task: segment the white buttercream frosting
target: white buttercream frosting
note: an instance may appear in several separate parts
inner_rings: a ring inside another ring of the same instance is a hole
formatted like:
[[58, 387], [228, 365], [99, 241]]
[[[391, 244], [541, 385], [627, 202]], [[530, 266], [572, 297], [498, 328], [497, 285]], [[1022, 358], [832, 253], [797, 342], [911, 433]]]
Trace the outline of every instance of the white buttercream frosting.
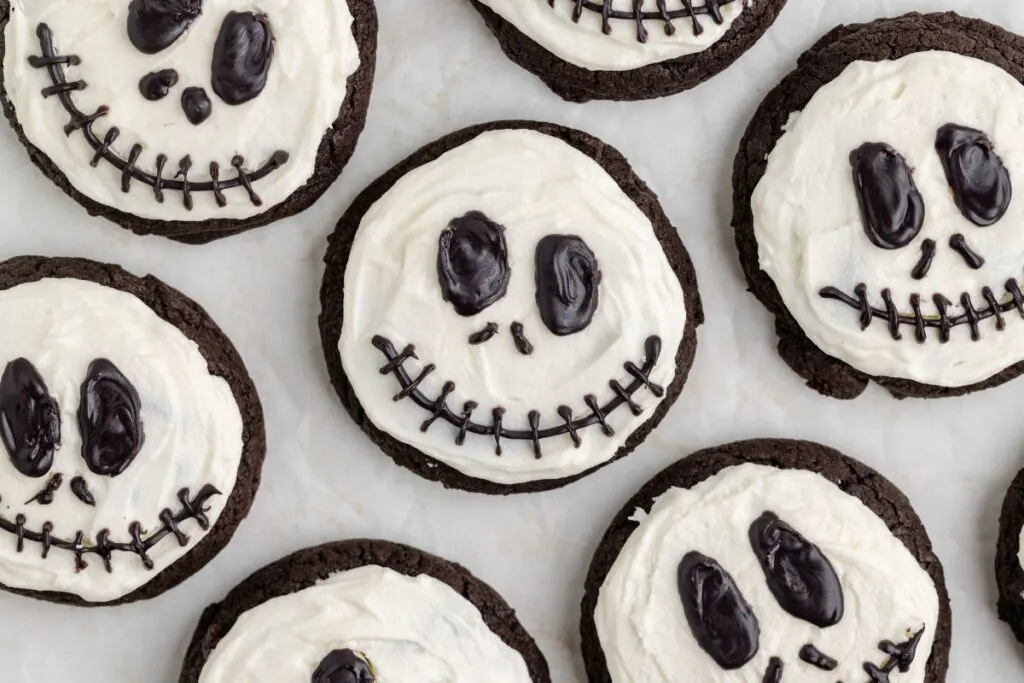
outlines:
[[[86, 545], [93, 544], [100, 530], [109, 529], [111, 542], [130, 542], [129, 524], [140, 521], [145, 537], [162, 526], [158, 518], [163, 508], [179, 511], [178, 490], [188, 487], [193, 497], [206, 483], [214, 486], [223, 494], [210, 499], [208, 518], [215, 523], [235, 485], [242, 452], [242, 423], [239, 408], [226, 381], [211, 375], [197, 345], [129, 293], [76, 279], [46, 279], [0, 292], [0, 320], [18, 321], [0, 337], [0, 367], [22, 356], [33, 363], [61, 408], [62, 440], [50, 473], [62, 473], [64, 483], [50, 506], [27, 502], [43, 488], [49, 477], [34, 479], [20, 474], [9, 461], [6, 450], [0, 444], [0, 515], [12, 522], [19, 513], [26, 517], [26, 528], [39, 532], [48, 520], [54, 536], [73, 542], [77, 531], [83, 531]], [[91, 602], [111, 601], [133, 592], [190, 551], [205, 534], [192, 519], [180, 526], [192, 541], [184, 549], [170, 536], [148, 551], [155, 568], [147, 570], [138, 556], [130, 552], [114, 552], [110, 574], [97, 554], [84, 556], [89, 568], [76, 572], [73, 552], [52, 548], [44, 559], [41, 544], [27, 541], [19, 554], [15, 535], [0, 531], [0, 583], [17, 589], [69, 592]], [[136, 459], [116, 478], [91, 474], [82, 456], [78, 416], [81, 386], [91, 362], [99, 357], [111, 360], [138, 390], [145, 441]], [[95, 498], [95, 507], [86, 506], [69, 489], [74, 476], [83, 476]]]
[[[80, 192], [100, 203], [146, 219], [194, 221], [250, 218], [284, 201], [311, 177], [321, 140], [338, 115], [346, 95], [348, 78], [359, 68], [359, 51], [352, 32], [352, 15], [345, 0], [204, 0], [202, 13], [186, 34], [170, 47], [156, 55], [143, 55], [130, 42], [126, 29], [128, 0], [12, 0], [10, 21], [6, 29], [5, 86], [28, 139], [51, 158]], [[70, 119], [56, 97], [44, 98], [40, 92], [51, 83], [45, 69], [32, 68], [28, 59], [41, 53], [36, 28], [42, 22], [51, 28], [58, 53], [81, 57], [80, 65], [66, 67], [68, 81], [85, 80], [89, 87], [72, 95], [78, 108], [89, 115], [105, 104], [111, 111], [93, 126], [101, 140], [111, 126], [122, 132], [112, 148], [125, 160], [136, 142], [144, 147], [137, 167], [155, 175], [157, 155], [169, 157], [165, 177], [177, 173], [179, 160], [189, 154], [194, 166], [188, 177], [193, 182], [210, 181], [209, 162], [218, 162], [223, 180], [236, 176], [231, 163], [236, 153], [245, 157], [247, 170], [256, 170], [279, 149], [291, 155], [288, 163], [254, 185], [264, 204], [256, 207], [242, 188], [226, 190], [227, 207], [219, 208], [211, 192], [195, 193], [193, 211], [185, 208], [181, 192], [167, 191], [164, 203], [156, 202], [153, 189], [135, 180], [129, 193], [121, 192], [121, 173], [105, 162], [93, 169], [89, 164], [94, 152], [79, 131], [66, 136], [63, 129]], [[239, 106], [229, 106], [217, 97], [211, 86], [212, 51], [224, 19], [230, 11], [264, 13], [269, 19], [277, 42], [265, 90], [255, 100]], [[147, 73], [175, 68], [181, 80], [166, 98], [156, 102], [146, 101], [139, 92], [139, 81]], [[213, 104], [212, 116], [198, 127], [186, 120], [180, 100], [183, 89], [194, 86], [205, 88]]]
[[[690, 17], [675, 19], [670, 23], [675, 29], [671, 34], [666, 32], [664, 20], [652, 18], [643, 22], [647, 33], [647, 42], [639, 42], [636, 22], [632, 19], [610, 19], [611, 33], [604, 33], [603, 12], [584, 9], [578, 20], [574, 20], [577, 3], [572, 0], [554, 0], [554, 8], [545, 0], [480, 0], [527, 36], [563, 60], [593, 71], [624, 71], [701, 52], [718, 42], [728, 31], [734, 22], [755, 0], [736, 0], [720, 8], [723, 21], [717, 24], [710, 15], [700, 14], [697, 19], [703, 31], [696, 34]], [[634, 0], [605, 0], [618, 12], [633, 12]], [[658, 0], [642, 0], [642, 12], [659, 12]], [[666, 0], [666, 8], [672, 12], [686, 8], [683, 0]], [[694, 0], [693, 5], [699, 9], [706, 7], [705, 0]]]
[[[559, 426], [558, 406], [567, 405], [578, 418], [591, 414], [583, 398], [592, 393], [603, 406], [616, 396], [608, 385], [613, 378], [626, 387], [633, 378], [622, 367], [628, 361], [643, 365], [646, 339], [655, 334], [662, 339], [661, 357], [650, 378], [666, 388], [676, 376], [675, 355], [683, 335], [687, 313], [680, 284], [655, 235], [650, 221], [594, 160], [560, 140], [534, 131], [517, 129], [487, 132], [406, 175], [364, 214], [345, 275], [344, 320], [339, 346], [347, 375], [371, 421], [383, 431], [470, 476], [506, 484], [571, 476], [610, 460], [635, 429], [648, 419], [661, 400], [642, 387], [633, 397], [645, 410], [639, 417], [623, 406], [607, 417], [616, 434], [606, 437], [596, 425], [578, 431], [583, 443], [576, 449], [568, 434], [541, 440], [543, 458], [535, 458], [531, 442], [502, 440], [503, 456], [496, 456], [493, 437], [469, 434], [463, 447], [455, 444], [458, 429], [440, 419], [424, 433], [419, 427], [430, 414], [408, 400], [392, 401], [400, 388], [397, 378], [378, 372], [387, 360], [370, 342], [376, 334], [386, 336], [399, 350], [412, 343], [419, 358], [404, 365], [414, 378], [428, 362], [437, 368], [419, 387], [427, 397], [438, 397], [446, 380], [456, 384], [447, 404], [458, 413], [466, 401], [477, 401], [476, 421], [489, 425], [494, 407], [505, 407], [504, 427], [529, 431], [528, 414], [533, 409], [541, 412], [540, 429]], [[437, 269], [438, 239], [450, 221], [475, 209], [505, 227], [512, 276], [506, 296], [474, 317], [462, 317], [442, 298]], [[535, 294], [535, 249], [541, 238], [551, 234], [582, 236], [597, 258], [602, 277], [597, 311], [589, 328], [562, 338], [548, 331], [540, 317]], [[531, 356], [518, 353], [509, 330], [512, 322], [521, 322], [535, 349]], [[467, 338], [492, 321], [500, 325], [499, 335], [482, 345], [470, 345]]]
[[[823, 351], [870, 375], [896, 377], [944, 387], [959, 387], [979, 382], [1024, 359], [1024, 323], [1016, 313], [1006, 314], [1006, 329], [998, 332], [995, 318], [980, 322], [980, 341], [972, 341], [969, 325], [952, 328], [949, 343], [939, 343], [939, 329], [929, 329], [927, 343], [916, 342], [913, 326], [902, 326], [902, 341], [892, 340], [886, 320], [876, 320], [862, 332], [857, 309], [819, 296], [820, 289], [832, 285], [852, 295], [855, 285], [865, 283], [872, 306], [885, 310], [882, 290], [888, 288], [901, 313], [913, 316], [910, 295], [920, 293], [924, 314], [934, 318], [938, 312], [931, 299], [937, 292], [953, 302], [948, 315], [962, 315], [961, 294], [968, 293], [977, 309], [987, 308], [982, 289], [991, 288], [1001, 302], [1010, 300], [1004, 286], [1009, 278], [1024, 283], [1023, 199], [1015, 198], [1000, 223], [981, 229], [962, 216], [955, 205], [935, 144], [938, 129], [949, 122], [981, 130], [989, 136], [1015, 183], [1024, 183], [1024, 87], [1007, 72], [987, 62], [946, 52], [922, 52], [894, 61], [852, 63], [838, 78], [819, 90], [804, 110], [794, 117], [769, 157], [766, 173], [753, 194], [752, 207], [761, 267], [776, 284], [786, 305], [810, 340]], [[902, 249], [889, 251], [874, 247], [865, 234], [851, 175], [849, 153], [867, 142], [885, 142], [906, 158], [925, 203], [925, 223], [917, 239]], [[951, 235], [961, 233], [986, 262], [980, 270], [973, 270], [948, 246]], [[911, 278], [925, 239], [933, 239], [938, 247], [933, 266], [924, 281]]]
[[[864, 662], [883, 665], [888, 658], [877, 648], [880, 641], [904, 642], [908, 632], [925, 628], [911, 670], [889, 674], [893, 683], [923, 683], [936, 629], [939, 605], [935, 585], [904, 545], [893, 536], [883, 521], [860, 501], [813, 472], [746, 464], [726, 469], [689, 489], [673, 488], [661, 496], [631, 534], [602, 585], [594, 617], [612, 680], [616, 683], [674, 683], [697, 680], [707, 683], [761, 683], [771, 657], [778, 657], [784, 664], [783, 680], [821, 683], [864, 680]], [[845, 593], [845, 614], [839, 624], [824, 630], [791, 616], [775, 601], [748, 540], [749, 525], [766, 511], [773, 512], [821, 549], [834, 567]], [[716, 559], [733, 578], [756, 614], [760, 628], [760, 647], [753, 660], [739, 670], [724, 671], [700, 648], [687, 622], [677, 587], [677, 568], [684, 555], [693, 550]], [[809, 643], [840, 662], [832, 672], [820, 671], [798, 658], [799, 650]]]
[[325, 656], [335, 649], [348, 649], [364, 654], [375, 670], [378, 683], [473, 683], [483, 680], [493, 683], [530, 683], [531, 679], [522, 656], [488, 628], [478, 609], [447, 585], [425, 574], [414, 578], [377, 566], [367, 566], [333, 575], [328, 580], [292, 594], [270, 600], [242, 614], [225, 637], [217, 645], [201, 671], [199, 683], [309, 683], [313, 672]]

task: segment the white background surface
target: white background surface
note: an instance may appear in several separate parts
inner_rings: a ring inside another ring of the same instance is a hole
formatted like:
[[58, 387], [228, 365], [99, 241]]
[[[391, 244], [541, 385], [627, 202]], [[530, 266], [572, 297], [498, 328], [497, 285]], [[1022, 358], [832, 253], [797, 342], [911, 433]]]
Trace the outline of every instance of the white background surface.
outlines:
[[[367, 535], [407, 542], [465, 564], [509, 599], [548, 657], [554, 683], [584, 683], [577, 631], [583, 580], [592, 553], [610, 518], [644, 481], [686, 453], [729, 440], [762, 436], [811, 438], [827, 443], [878, 468], [909, 495], [927, 525], [946, 571], [955, 615], [950, 681], [1014, 681], [1024, 677], [1024, 655], [995, 614], [993, 563], [999, 505], [1011, 477], [1024, 463], [1024, 426], [1018, 418], [1024, 398], [1024, 380], [965, 399], [897, 402], [875, 387], [851, 404], [824, 399], [808, 389], [777, 357], [770, 316], [746, 291], [729, 230], [732, 161], [742, 131], [763, 95], [793, 67], [797, 55], [834, 24], [921, 9], [957, 9], [1024, 33], [1024, 6], [1002, 0], [792, 0], [768, 35], [730, 70], [691, 93], [648, 103], [567, 105], [506, 59], [465, 0], [382, 0], [378, 77], [366, 132], [345, 175], [312, 210], [294, 219], [205, 247], [181, 246], [159, 238], [137, 238], [104, 221], [91, 218], [34, 169], [8, 127], [0, 125], [0, 257], [31, 253], [83, 256], [120, 263], [136, 273], [152, 272], [201, 302], [237, 344], [259, 388], [266, 411], [269, 447], [262, 489], [234, 541], [210, 566], [177, 589], [151, 602], [113, 609], [81, 610], [1, 594], [0, 682], [5, 683], [173, 683], [200, 610], [257, 568], [295, 549], [325, 541]], [[325, 371], [316, 324], [325, 237], [359, 189], [422, 144], [465, 125], [512, 116], [545, 119], [587, 130], [620, 148], [659, 195], [695, 260], [707, 314], [690, 382], [662, 425], [633, 456], [568, 488], [548, 494], [497, 499], [444, 490], [392, 465], [355, 427], [337, 400]]]

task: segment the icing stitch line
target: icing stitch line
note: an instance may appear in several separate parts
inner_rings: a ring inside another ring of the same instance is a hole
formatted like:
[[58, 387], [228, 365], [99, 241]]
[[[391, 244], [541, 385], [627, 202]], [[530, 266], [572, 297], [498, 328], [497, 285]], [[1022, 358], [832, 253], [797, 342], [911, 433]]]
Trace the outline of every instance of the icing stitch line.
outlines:
[[880, 291], [885, 308], [873, 307], [869, 301], [866, 284], [861, 283], [856, 286], [852, 296], [835, 287], [825, 287], [818, 293], [822, 298], [839, 301], [860, 312], [861, 329], [866, 330], [875, 318], [887, 321], [890, 334], [895, 341], [902, 340], [901, 326], [914, 326], [916, 340], [920, 343], [927, 342], [927, 328], [939, 329], [939, 341], [946, 344], [950, 339], [950, 329], [967, 324], [970, 328], [972, 341], [980, 341], [980, 322], [992, 318], [996, 319], [996, 331], [1004, 331], [1006, 323], [1002, 314], [1017, 311], [1024, 319], [1024, 293], [1016, 279], [1010, 279], [1003, 285], [1011, 300], [1000, 302], [991, 288], [982, 288], [982, 295], [988, 305], [980, 310], [975, 307], [969, 294], [965, 292], [961, 294], [959, 303], [964, 308], [964, 313], [950, 317], [948, 310], [954, 303], [941, 294], [934, 294], [932, 299], [937, 311], [936, 315], [926, 316], [921, 309], [921, 295], [910, 294], [909, 301], [913, 314], [901, 313], [892, 299], [891, 291], [887, 288]]
[[86, 89], [87, 83], [82, 80], [67, 82], [63, 66], [79, 66], [82, 60], [76, 55], [58, 56], [54, 48], [52, 32], [46, 23], [40, 23], [36, 31], [42, 55], [28, 57], [29, 64], [34, 68], [47, 70], [52, 86], [42, 89], [43, 98], [57, 96], [63, 107], [72, 118], [63, 131], [69, 136], [79, 129], [95, 153], [90, 164], [95, 169], [103, 159], [120, 172], [122, 193], [129, 193], [132, 178], [153, 188], [156, 201], [163, 204], [165, 189], [182, 192], [184, 205], [187, 210], [193, 210], [193, 192], [212, 192], [219, 207], [227, 206], [224, 190], [243, 187], [254, 206], [262, 206], [263, 202], [253, 188], [253, 183], [263, 179], [288, 162], [290, 154], [279, 150], [257, 171], [249, 173], [244, 170], [245, 158], [241, 155], [235, 155], [230, 163], [236, 172], [236, 177], [220, 180], [220, 164], [211, 161], [209, 168], [211, 180], [206, 182], [192, 182], [187, 178], [193, 163], [188, 154], [178, 162], [178, 171], [173, 177], [163, 178], [163, 170], [169, 159], [161, 153], [156, 158], [156, 177], [136, 167], [144, 147], [136, 142], [126, 161], [110, 149], [120, 135], [119, 128], [111, 127], [102, 141], [94, 132], [93, 123], [109, 114], [109, 106], [101, 106], [92, 114], [87, 115], [74, 104], [71, 93]]
[[43, 524], [41, 531], [37, 532], [25, 528], [26, 520], [24, 515], [19, 513], [13, 522], [0, 515], [0, 529], [17, 537], [17, 552], [23, 552], [25, 540], [42, 544], [42, 558], [46, 558], [52, 546], [75, 554], [75, 571], [82, 571], [88, 567], [84, 555], [99, 555], [108, 573], [113, 571], [111, 560], [113, 551], [132, 552], [138, 556], [147, 570], [153, 570], [154, 564], [147, 553], [168, 535], [174, 535], [181, 547], [186, 547], [191, 540], [182, 532], [179, 525], [188, 520], [195, 520], [204, 532], [210, 529], [210, 521], [206, 514], [210, 509], [204, 507], [209, 499], [222, 493], [213, 486], [208, 484], [201, 488], [194, 498], [190, 498], [189, 488], [182, 489], [177, 493], [181, 508], [176, 514], [166, 507], [159, 515], [161, 526], [156, 532], [143, 539], [143, 529], [137, 520], [129, 525], [130, 542], [110, 542], [108, 529], [99, 531], [94, 544], [87, 545], [82, 531], [77, 531], [74, 542], [52, 536], [53, 524], [48, 521]]
[[[576, 24], [581, 20], [584, 9], [602, 14], [602, 32], [607, 35], [612, 33], [611, 19], [630, 20], [636, 23], [638, 42], [647, 43], [649, 36], [644, 21], [664, 21], [666, 35], [673, 36], [676, 30], [673, 20], [688, 18], [692, 19], [692, 29], [695, 36], [700, 36], [705, 28], [700, 24], [699, 17], [703, 15], [710, 16], [717, 25], [725, 23], [720, 8], [737, 0], [705, 0], [705, 5], [695, 7], [692, 0], [680, 0], [684, 7], [671, 10], [667, 8], [667, 0], [657, 0], [657, 10], [642, 10], [643, 0], [630, 0], [634, 7], [629, 11], [612, 9], [614, 0], [604, 0], [600, 3], [590, 0], [567, 0], [575, 4], [571, 18]], [[548, 0], [549, 7], [555, 8], [555, 0]]]
[[492, 411], [492, 424], [484, 425], [472, 421], [472, 414], [480, 405], [474, 401], [465, 401], [461, 415], [454, 412], [447, 406], [447, 399], [455, 389], [455, 382], [447, 381], [443, 386], [441, 395], [432, 400], [417, 389], [423, 380], [437, 368], [432, 364], [426, 365], [414, 380], [403, 367], [408, 359], [417, 359], [414, 346], [408, 344], [400, 354], [388, 339], [378, 335], [371, 342], [389, 361], [379, 370], [382, 375], [394, 374], [402, 389], [394, 398], [395, 402], [410, 397], [418, 406], [432, 413], [421, 425], [420, 430], [425, 433], [436, 420], [442, 419], [459, 429], [454, 443], [462, 447], [467, 433], [494, 437], [496, 455], [502, 455], [501, 439], [532, 441], [536, 459], [542, 458], [540, 440], [547, 438], [568, 434], [577, 448], [583, 443], [578, 430], [598, 424], [606, 437], [615, 435], [614, 429], [606, 421], [607, 415], [625, 404], [636, 417], [643, 413], [643, 409], [632, 397], [643, 387], [660, 399], [664, 394], [664, 388], [650, 381], [650, 374], [658, 363], [662, 348], [662, 342], [659, 336], [649, 336], [645, 342], [645, 360], [642, 368], [631, 362], [626, 362], [623, 367], [633, 379], [626, 388], [614, 379], [608, 383], [616, 396], [602, 407], [593, 394], [586, 395], [583, 400], [592, 413], [574, 420], [570, 406], [560, 406], [557, 411], [564, 424], [554, 427], [540, 429], [540, 411], [532, 410], [528, 415], [530, 430], [512, 430], [502, 426], [506, 410], [496, 406]]
[[[925, 626], [915, 633], [908, 630], [906, 641], [897, 644], [885, 639], [878, 644], [878, 649], [889, 658], [880, 666], [868, 661], [864, 662], [863, 669], [870, 678], [870, 683], [891, 683], [889, 675], [895, 672], [907, 673], [914, 663], [920, 641], [925, 631]], [[814, 667], [824, 671], [832, 671], [839, 665], [836, 660], [823, 654], [812, 645], [806, 645], [800, 652], [800, 659]], [[782, 683], [784, 676], [784, 666], [782, 660], [772, 656], [761, 683]]]

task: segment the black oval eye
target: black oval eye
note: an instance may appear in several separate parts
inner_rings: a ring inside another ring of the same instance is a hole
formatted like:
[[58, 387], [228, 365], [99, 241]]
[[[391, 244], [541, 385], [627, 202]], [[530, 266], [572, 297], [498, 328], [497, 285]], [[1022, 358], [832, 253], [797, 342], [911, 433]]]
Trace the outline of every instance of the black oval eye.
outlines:
[[582, 239], [576, 236], [548, 235], [540, 241], [536, 249], [536, 300], [543, 322], [552, 333], [561, 336], [571, 335], [583, 330], [590, 324], [598, 304], [598, 293], [601, 277], [596, 256]]
[[212, 69], [212, 86], [216, 94], [228, 105], [240, 105], [258, 97], [266, 85], [269, 71], [274, 55], [274, 36], [269, 20], [266, 16], [250, 12], [230, 12], [225, 18], [215, 45]]
[[818, 547], [772, 513], [766, 512], [749, 528], [749, 540], [764, 573], [769, 588], [781, 607], [792, 616], [822, 628], [834, 626], [842, 620], [844, 612], [844, 596], [841, 584], [834, 568]]
[[981, 131], [953, 124], [947, 124], [939, 129], [935, 145], [953, 195], [954, 201], [961, 214], [977, 226], [986, 227], [998, 222], [1006, 213], [1012, 198], [1012, 186], [1009, 173], [999, 156], [995, 152], [991, 140]]
[[373, 683], [376, 679], [368, 662], [353, 651], [348, 649], [343, 650], [334, 650], [323, 659], [313, 674], [311, 683]]
[[52, 468], [55, 450], [59, 448], [61, 437], [61, 418], [56, 400], [51, 397], [44, 381], [33, 364], [23, 357], [7, 364], [0, 382], [0, 434], [13, 465], [23, 475], [34, 478], [44, 477]]
[[155, 54], [167, 48], [180, 38], [196, 19], [200, 16], [202, 9], [202, 0], [131, 0], [127, 20], [127, 30], [130, 41], [140, 51], [146, 54]]
[[474, 211], [452, 221], [440, 235], [437, 268], [443, 299], [452, 304], [458, 314], [468, 317], [484, 310], [505, 295], [511, 275], [503, 227], [492, 221], [480, 212]]
[[850, 159], [855, 187], [866, 234], [874, 245], [884, 249], [896, 249], [907, 246], [919, 233], [924, 222], [925, 210], [921, 195], [913, 179], [911, 170], [905, 159], [891, 147], [882, 143], [867, 143], [851, 153]]
[[143, 426], [140, 417], [141, 401], [135, 388], [113, 363], [105, 359], [96, 359], [90, 365], [87, 376], [81, 387], [81, 400], [78, 416], [82, 440], [82, 455], [90, 471], [101, 476], [117, 476], [127, 468], [139, 453], [144, 441]]
[[678, 567], [677, 582], [687, 621], [697, 642], [723, 669], [732, 670], [740, 668], [750, 661], [758, 652], [760, 631], [757, 618], [732, 577], [717, 561], [697, 552], [691, 552], [684, 556]]

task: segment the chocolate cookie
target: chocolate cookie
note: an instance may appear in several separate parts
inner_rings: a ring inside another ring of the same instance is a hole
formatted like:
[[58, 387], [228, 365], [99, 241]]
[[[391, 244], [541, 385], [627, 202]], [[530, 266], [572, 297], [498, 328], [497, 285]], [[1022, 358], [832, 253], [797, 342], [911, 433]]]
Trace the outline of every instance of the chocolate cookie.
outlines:
[[505, 121], [465, 129], [426, 146], [377, 180], [356, 199], [331, 237], [321, 298], [321, 335], [332, 382], [353, 419], [395, 462], [445, 486], [493, 494], [541, 491], [565, 485], [634, 450], [656, 426], [680, 392], [693, 360], [702, 312], [693, 268], [687, 253], [655, 197], [616, 150], [585, 133], [545, 123]]
[[236, 0], [109, 0], [109, 9], [98, 17], [96, 4], [65, 3], [58, 13], [33, 0], [0, 0], [0, 103], [34, 164], [92, 215], [100, 215], [138, 234], [154, 234], [189, 243], [202, 243], [255, 228], [301, 212], [313, 204], [337, 178], [351, 156], [364, 125], [372, 87], [376, 50], [377, 19], [373, 0], [261, 1], [258, 14]]
[[998, 609], [999, 617], [1011, 627], [1018, 640], [1024, 643], [1024, 565], [1021, 558], [1021, 540], [1024, 533], [1024, 470], [1021, 470], [1011, 484], [1004, 500], [1000, 517], [998, 543], [995, 564], [996, 576], [999, 592]]
[[540, 78], [558, 95], [571, 102], [585, 102], [593, 99], [614, 100], [645, 100], [672, 95], [694, 87], [725, 70], [760, 39], [786, 4], [785, 0], [708, 0], [699, 4], [684, 0], [602, 0], [594, 1], [562, 0], [470, 0], [497, 38], [507, 57]]
[[19, 322], [0, 339], [0, 547], [0, 588], [56, 602], [85, 606], [119, 604], [155, 597], [197, 572], [226, 545], [249, 510], [259, 484], [265, 446], [263, 416], [257, 392], [235, 348], [198, 304], [151, 276], [137, 278], [118, 267], [85, 260], [26, 256], [0, 263], [0, 317]]
[[751, 681], [819, 680], [827, 670], [828, 680], [915, 683], [942, 683], [947, 673], [952, 618], [943, 572], [924, 527], [905, 496], [876, 471], [823, 445], [789, 440], [753, 440], [700, 451], [669, 467], [646, 484], [615, 518], [597, 550], [586, 580], [581, 626], [584, 659], [590, 683], [629, 679], [655, 683], [686, 680]]
[[983, 21], [948, 14], [912, 15], [834, 29], [801, 57], [796, 68], [762, 103], [742, 140], [734, 171], [734, 225], [737, 244], [750, 289], [775, 316], [780, 356], [816, 390], [834, 398], [855, 398], [872, 379], [898, 397], [941, 397], [965, 394], [1005, 382], [1024, 372], [1024, 293], [1024, 244], [1016, 228], [1024, 218], [1024, 203], [1013, 200], [1013, 184], [1024, 179], [1024, 132], [999, 112], [1024, 105], [1024, 39]]
[[200, 619], [183, 665], [179, 683], [249, 683], [307, 679], [317, 683], [372, 683], [378, 674], [383, 681], [416, 680], [488, 681], [492, 683], [550, 683], [547, 661], [500, 595], [461, 566], [410, 547], [380, 540], [353, 540], [304, 549], [258, 571], [232, 590], [224, 600], [207, 608]]

